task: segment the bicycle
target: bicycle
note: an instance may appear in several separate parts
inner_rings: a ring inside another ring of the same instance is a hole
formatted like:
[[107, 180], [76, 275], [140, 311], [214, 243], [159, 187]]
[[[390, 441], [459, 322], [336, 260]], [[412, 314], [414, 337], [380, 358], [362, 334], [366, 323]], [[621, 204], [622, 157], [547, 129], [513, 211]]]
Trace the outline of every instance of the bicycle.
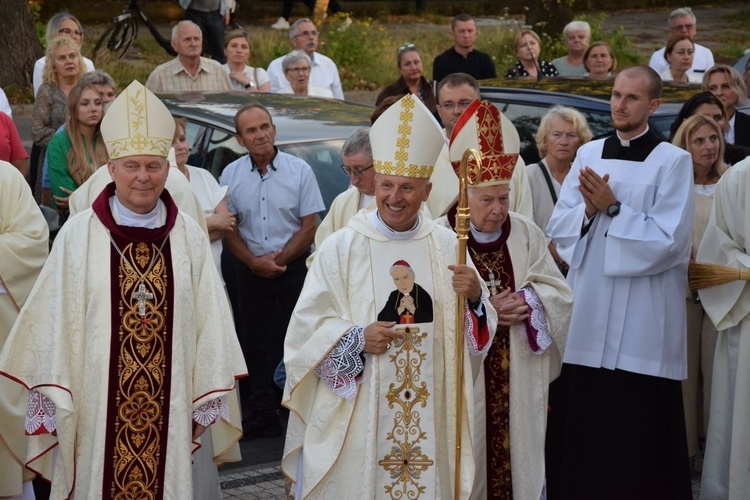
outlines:
[[97, 55], [101, 49], [105, 49], [119, 60], [123, 57], [137, 36], [138, 30], [138, 18], [142, 20], [154, 38], [167, 53], [173, 56], [178, 55], [172, 47], [170, 41], [164, 38], [136, 0], [131, 0], [123, 9], [123, 13], [116, 17], [100, 37], [93, 50], [92, 58], [96, 64]]

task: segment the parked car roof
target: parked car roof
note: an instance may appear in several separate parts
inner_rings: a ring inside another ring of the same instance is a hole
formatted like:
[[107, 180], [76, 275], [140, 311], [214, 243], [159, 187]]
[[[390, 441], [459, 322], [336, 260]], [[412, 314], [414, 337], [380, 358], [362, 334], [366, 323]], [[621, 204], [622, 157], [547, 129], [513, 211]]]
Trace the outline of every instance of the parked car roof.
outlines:
[[346, 138], [354, 128], [361, 126], [369, 126], [369, 119], [373, 108], [365, 105], [332, 99], [269, 93], [251, 93], [234, 91], [225, 93], [202, 94], [198, 93], [164, 94], [158, 95], [168, 108], [181, 116], [234, 131], [233, 118], [237, 111], [245, 104], [257, 102], [268, 108], [277, 129], [276, 142], [281, 143], [340, 138]]
[[[515, 125], [521, 140], [521, 154], [527, 164], [540, 161], [534, 138], [541, 119], [551, 106], [560, 105], [572, 107], [580, 111], [586, 117], [595, 139], [615, 133], [611, 121], [611, 109], [609, 100], [613, 82], [590, 80], [583, 78], [546, 78], [538, 82], [520, 79], [495, 79], [482, 81], [480, 89], [482, 97], [496, 105]], [[669, 136], [669, 127], [676, 117], [684, 101], [701, 89], [697, 84], [681, 85], [665, 82], [662, 95], [662, 104], [649, 119], [649, 125], [667, 140]]]
[[276, 145], [282, 151], [302, 158], [312, 167], [327, 208], [335, 197], [349, 186], [349, 179], [341, 170], [341, 149], [345, 140], [357, 127], [368, 126], [373, 107], [332, 99], [265, 93], [228, 92], [211, 94], [189, 93], [159, 96], [173, 115], [188, 119], [186, 135], [191, 146], [189, 164], [207, 169], [218, 179], [226, 166], [248, 152], [235, 139], [234, 115], [243, 105], [254, 102], [260, 103], [269, 110], [276, 128]]

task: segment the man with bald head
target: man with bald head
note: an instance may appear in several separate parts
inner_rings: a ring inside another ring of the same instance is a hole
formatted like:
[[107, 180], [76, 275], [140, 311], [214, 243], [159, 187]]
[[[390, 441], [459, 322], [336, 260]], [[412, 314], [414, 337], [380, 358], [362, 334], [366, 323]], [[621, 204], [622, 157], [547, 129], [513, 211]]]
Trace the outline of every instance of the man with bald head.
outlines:
[[548, 471], [559, 471], [560, 477], [548, 482], [550, 497], [572, 499], [612, 498], [617, 499], [692, 499], [681, 386], [681, 380], [687, 377], [685, 292], [694, 213], [691, 157], [688, 153], [665, 142], [648, 126], [648, 118], [660, 105], [661, 81], [655, 70], [641, 65], [625, 69], [615, 79], [611, 96], [612, 121], [617, 134], [585, 144], [578, 151], [547, 228], [562, 258], [570, 265], [568, 280], [575, 295], [562, 372], [567, 403], [551, 410], [550, 419], [562, 419], [562, 457], [548, 457]]
[[153, 70], [146, 83], [146, 88], [155, 93], [210, 92], [221, 92], [231, 90], [231, 85], [228, 75], [217, 61], [201, 57], [203, 42], [203, 35], [199, 26], [191, 21], [185, 20], [176, 24], [172, 29], [171, 44], [177, 54], [176, 58], [158, 66]]

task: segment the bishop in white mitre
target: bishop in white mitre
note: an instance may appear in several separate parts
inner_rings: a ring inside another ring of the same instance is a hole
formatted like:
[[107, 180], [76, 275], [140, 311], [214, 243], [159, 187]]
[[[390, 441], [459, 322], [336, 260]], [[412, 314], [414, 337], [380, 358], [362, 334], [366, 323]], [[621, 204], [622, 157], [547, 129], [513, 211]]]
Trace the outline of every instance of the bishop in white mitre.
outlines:
[[213, 432], [213, 447], [229, 461], [241, 433], [238, 416], [229, 409], [236, 378], [246, 375], [225, 292], [213, 262], [207, 238], [196, 222], [181, 213], [164, 187], [169, 167], [166, 158], [174, 130], [174, 121], [165, 106], [138, 82], [133, 82], [112, 104], [100, 127], [111, 159], [107, 167], [114, 182], [107, 186], [90, 207], [68, 221], [59, 234], [50, 256], [0, 354], [0, 374], [28, 389], [26, 433], [29, 437], [26, 465], [51, 481], [51, 498], [192, 498], [191, 455], [201, 445], [200, 436], [209, 425], [223, 432]]
[[[282, 403], [291, 410], [282, 467], [284, 473], [292, 479], [296, 498], [454, 498], [454, 450], [457, 425], [461, 433], [460, 498], [469, 498], [477, 485], [474, 439], [474, 406], [482, 404], [482, 394], [474, 394], [475, 376], [490, 345], [497, 318], [487, 299], [487, 290], [472, 266], [456, 266], [457, 248], [455, 233], [436, 225], [419, 210], [430, 191], [429, 177], [442, 144], [440, 130], [430, 113], [419, 100], [408, 94], [386, 111], [373, 126], [370, 133], [376, 176], [376, 210], [357, 213], [344, 228], [326, 237], [313, 262], [287, 332], [284, 359], [288, 375]], [[457, 291], [467, 297], [461, 328], [456, 332]], [[461, 415], [456, 413], [455, 394], [458, 383], [463, 384], [465, 397]], [[465, 345], [462, 373], [457, 371], [455, 356], [458, 341]]]

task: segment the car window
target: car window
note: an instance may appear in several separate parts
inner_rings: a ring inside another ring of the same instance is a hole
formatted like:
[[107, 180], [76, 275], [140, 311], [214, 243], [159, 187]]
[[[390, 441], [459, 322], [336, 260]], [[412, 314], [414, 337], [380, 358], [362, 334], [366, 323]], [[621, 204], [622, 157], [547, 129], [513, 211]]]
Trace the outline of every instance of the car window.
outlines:
[[[296, 143], [279, 145], [279, 149], [286, 153], [296, 156], [306, 161], [313, 169], [327, 210], [335, 197], [349, 187], [349, 178], [341, 171], [342, 158], [340, 153], [345, 139], [327, 141]], [[324, 212], [321, 216], [325, 216]]]
[[[518, 131], [520, 140], [520, 152], [526, 164], [536, 163], [540, 159], [536, 144], [535, 136], [542, 118], [548, 111], [550, 107], [546, 104], [537, 105], [514, 103], [499, 103], [494, 103], [512, 122]], [[595, 138], [603, 137], [612, 134], [613, 130], [609, 113], [603, 113], [592, 111], [582, 111]]]
[[186, 124], [185, 134], [190, 148], [187, 164], [198, 167], [203, 167], [204, 155], [204, 151], [203, 144], [207, 130], [204, 126], [188, 121]]
[[236, 139], [235, 134], [229, 134], [221, 130], [216, 129], [212, 129], [211, 135], [206, 144], [205, 149], [205, 158], [203, 163], [203, 167], [211, 172], [214, 177], [218, 179], [226, 166], [247, 153], [246, 149], [239, 144]]

